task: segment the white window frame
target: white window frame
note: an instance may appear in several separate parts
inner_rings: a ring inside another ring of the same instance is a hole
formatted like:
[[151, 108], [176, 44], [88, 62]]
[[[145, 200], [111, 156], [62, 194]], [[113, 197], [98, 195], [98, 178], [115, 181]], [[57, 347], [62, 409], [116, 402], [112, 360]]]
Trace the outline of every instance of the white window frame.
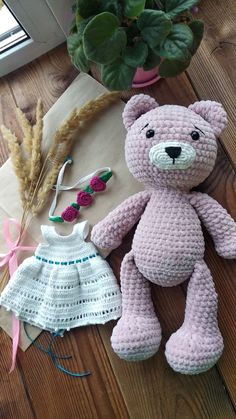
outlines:
[[74, 0], [5, 0], [5, 3], [16, 17], [17, 19], [28, 34], [30, 38], [6, 51], [0, 55], [0, 77], [18, 68], [50, 50], [65, 41], [68, 34], [70, 23], [72, 19], [71, 7]]

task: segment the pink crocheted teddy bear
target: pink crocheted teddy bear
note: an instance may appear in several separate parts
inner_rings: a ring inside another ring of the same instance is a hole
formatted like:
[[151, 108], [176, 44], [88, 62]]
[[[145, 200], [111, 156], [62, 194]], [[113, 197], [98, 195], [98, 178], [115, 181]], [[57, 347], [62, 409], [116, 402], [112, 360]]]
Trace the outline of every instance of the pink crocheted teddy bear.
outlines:
[[200, 219], [213, 238], [218, 255], [230, 259], [236, 257], [236, 224], [227, 212], [216, 201], [206, 194], [189, 191], [206, 179], [213, 169], [217, 153], [217, 138], [226, 125], [226, 114], [221, 104], [211, 101], [196, 102], [188, 107], [169, 105], [159, 107], [154, 99], [143, 94], [132, 97], [124, 108], [123, 119], [127, 132], [125, 154], [128, 167], [133, 176], [145, 185], [145, 190], [128, 198], [92, 229], [92, 241], [101, 248], [115, 248], [119, 246], [124, 236], [139, 220], [133, 240], [131, 251], [124, 257], [121, 268], [122, 308], [122, 316], [113, 330], [111, 341], [114, 351], [123, 359], [130, 361], [143, 360], [152, 356], [158, 351], [161, 339], [161, 328], [153, 306], [150, 290], [150, 282], [166, 287], [177, 285], [190, 278], [188, 288], [184, 323], [168, 340], [165, 353], [168, 363], [175, 371], [186, 374], [195, 374], [205, 371], [214, 365], [222, 354], [223, 340], [217, 324], [217, 296], [211, 274], [204, 260], [205, 244]]

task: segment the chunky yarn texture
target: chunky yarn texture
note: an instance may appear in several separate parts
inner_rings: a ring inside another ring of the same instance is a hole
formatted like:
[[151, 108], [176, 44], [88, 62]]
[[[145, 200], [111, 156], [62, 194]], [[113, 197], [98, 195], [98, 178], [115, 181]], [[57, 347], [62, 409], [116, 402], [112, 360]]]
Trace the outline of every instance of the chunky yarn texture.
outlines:
[[72, 234], [63, 237], [57, 234], [54, 227], [42, 226], [42, 233], [46, 243], [38, 245], [35, 255], [24, 260], [7, 285], [1, 295], [0, 303], [9, 310], [13, 311], [21, 320], [49, 331], [63, 330], [85, 325], [104, 323], [112, 319], [117, 319], [121, 314], [121, 294], [115, 277], [108, 263], [101, 257], [92, 243], [84, 241], [88, 232], [88, 225], [86, 221], [75, 225]]
[[189, 279], [184, 322], [180, 329], [171, 335], [167, 343], [165, 352], [168, 363], [175, 371], [185, 374], [196, 374], [207, 370], [217, 362], [223, 351], [223, 341], [217, 322], [217, 296], [211, 274], [204, 260], [205, 245], [201, 225], [202, 221], [214, 240], [216, 251], [225, 258], [236, 258], [236, 224], [229, 214], [213, 199], [206, 194], [191, 192], [191, 188], [205, 180], [214, 167], [217, 153], [217, 145], [216, 136], [220, 134], [226, 123], [226, 113], [219, 103], [208, 101], [197, 102], [187, 107], [167, 105], [159, 107], [152, 97], [144, 95], [138, 95], [131, 98], [124, 109], [123, 120], [128, 132], [125, 147], [126, 162], [131, 173], [145, 186], [145, 190], [128, 198], [92, 229], [92, 241], [100, 247], [116, 248], [133, 225], [138, 222], [134, 236], [131, 250], [123, 260], [121, 268], [122, 315], [113, 331], [111, 339], [112, 347], [119, 357], [128, 361], [143, 360], [157, 353], [161, 339], [161, 328], [154, 309], [150, 291], [150, 282], [166, 287], [177, 285]]

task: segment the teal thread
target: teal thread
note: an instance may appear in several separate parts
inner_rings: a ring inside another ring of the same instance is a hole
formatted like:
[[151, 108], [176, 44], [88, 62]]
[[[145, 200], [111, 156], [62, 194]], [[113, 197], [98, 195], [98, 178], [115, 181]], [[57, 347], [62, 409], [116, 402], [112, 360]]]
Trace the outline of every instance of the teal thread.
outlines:
[[61, 330], [57, 332], [52, 333], [52, 335], [48, 343], [48, 348], [46, 348], [42, 345], [36, 343], [31, 337], [28, 332], [26, 328], [26, 323], [24, 322], [23, 324], [26, 335], [31, 342], [36, 348], [45, 353], [50, 357], [53, 363], [57, 369], [66, 374], [75, 377], [84, 377], [92, 374], [91, 373], [90, 371], [86, 372], [76, 373], [69, 370], [65, 368], [60, 364], [59, 364], [58, 360], [68, 360], [72, 359], [72, 356], [66, 356], [68, 355], [63, 356], [55, 354], [53, 350], [53, 344], [55, 343], [55, 339], [59, 336], [61, 336], [61, 332], [63, 332], [63, 330]]

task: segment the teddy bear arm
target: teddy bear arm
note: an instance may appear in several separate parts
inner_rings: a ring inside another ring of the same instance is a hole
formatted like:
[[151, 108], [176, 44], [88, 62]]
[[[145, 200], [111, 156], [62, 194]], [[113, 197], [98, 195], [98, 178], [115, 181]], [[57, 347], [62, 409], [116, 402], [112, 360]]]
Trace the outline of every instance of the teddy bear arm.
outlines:
[[134, 225], [138, 220], [144, 211], [145, 207], [151, 196], [151, 192], [147, 191], [142, 191], [128, 198], [123, 202], [116, 208], [111, 212], [101, 221], [93, 227], [91, 234], [91, 238], [94, 243], [101, 248], [114, 248], [118, 247], [121, 243], [122, 239]]
[[236, 258], [236, 223], [233, 219], [223, 207], [215, 200], [208, 195], [203, 193], [195, 192], [190, 195], [190, 202], [195, 209], [199, 217], [205, 226], [212, 237], [213, 238], [216, 250], [219, 255], [225, 258], [231, 259]]

